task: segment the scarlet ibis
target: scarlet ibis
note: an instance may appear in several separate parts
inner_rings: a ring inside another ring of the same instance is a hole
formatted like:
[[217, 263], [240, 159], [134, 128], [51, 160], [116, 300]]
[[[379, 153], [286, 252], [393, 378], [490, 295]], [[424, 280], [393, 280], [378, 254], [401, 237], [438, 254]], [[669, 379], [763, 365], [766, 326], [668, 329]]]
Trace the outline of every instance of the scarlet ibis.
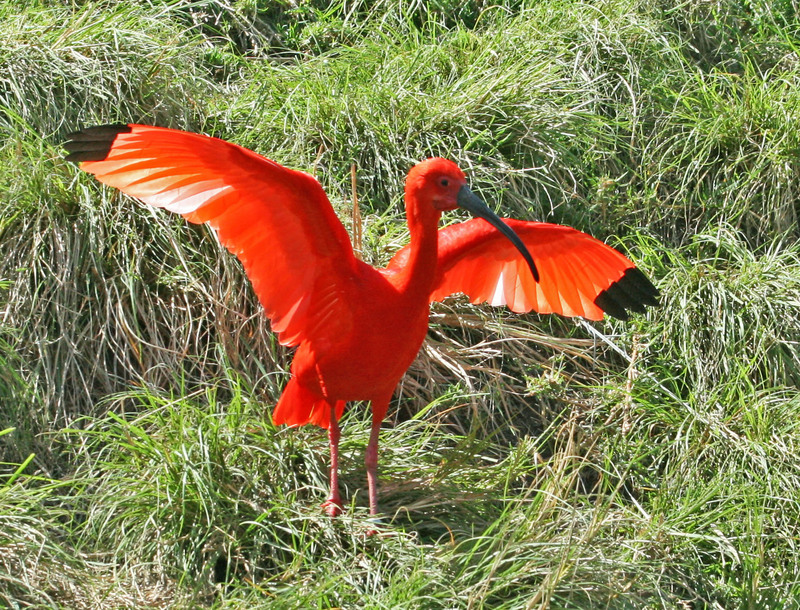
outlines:
[[[332, 517], [343, 508], [338, 488], [339, 420], [348, 401], [371, 401], [372, 425], [366, 455], [370, 514], [377, 514], [377, 468], [379, 431], [394, 389], [416, 355], [428, 330], [429, 304], [455, 293], [465, 293], [473, 302], [507, 306], [515, 312], [535, 311], [600, 320], [605, 312], [620, 319], [658, 303], [658, 290], [628, 258], [591, 236], [566, 226], [499, 218], [467, 187], [465, 175], [452, 161], [433, 157], [412, 167], [405, 182], [405, 202], [410, 239], [384, 269], [376, 269], [355, 257], [348, 235], [318, 181], [309, 174], [287, 168], [240, 146], [210, 136], [151, 126], [118, 124], [86, 128], [69, 136], [67, 157], [102, 182], [150, 205], [179, 213], [191, 223], [210, 223], [225, 246], [238, 257], [282, 345], [297, 347], [289, 380], [273, 412], [273, 423], [294, 426], [313, 424], [329, 430], [331, 493], [323, 506]], [[479, 218], [438, 229], [441, 213], [460, 206]]]

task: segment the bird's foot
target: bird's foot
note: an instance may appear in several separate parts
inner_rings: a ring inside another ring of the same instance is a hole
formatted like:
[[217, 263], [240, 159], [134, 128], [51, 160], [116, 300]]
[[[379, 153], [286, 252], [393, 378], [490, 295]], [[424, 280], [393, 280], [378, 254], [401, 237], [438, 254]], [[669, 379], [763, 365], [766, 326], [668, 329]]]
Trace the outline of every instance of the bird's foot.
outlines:
[[379, 534], [379, 530], [375, 528], [383, 526], [383, 520], [380, 516], [376, 514], [372, 514], [367, 520], [370, 527], [366, 530], [366, 535], [369, 537], [374, 536]]
[[342, 514], [343, 506], [340, 499], [337, 497], [331, 497], [322, 504], [323, 510], [332, 518]]

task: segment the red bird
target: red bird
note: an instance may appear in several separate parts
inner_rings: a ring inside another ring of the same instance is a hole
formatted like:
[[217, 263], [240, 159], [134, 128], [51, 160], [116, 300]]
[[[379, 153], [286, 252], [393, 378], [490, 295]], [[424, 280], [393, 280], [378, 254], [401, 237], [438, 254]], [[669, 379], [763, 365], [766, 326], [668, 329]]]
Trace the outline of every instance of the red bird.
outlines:
[[[297, 426], [311, 423], [329, 430], [331, 462], [329, 497], [323, 506], [332, 517], [343, 508], [338, 488], [338, 422], [348, 401], [371, 401], [372, 427], [365, 458], [368, 479], [370, 514], [377, 514], [377, 464], [379, 431], [395, 387], [416, 356], [427, 332], [430, 302], [463, 292], [475, 303], [506, 305], [516, 312], [536, 311], [599, 320], [606, 313], [627, 320], [627, 309], [641, 313], [647, 305], [657, 305], [659, 292], [628, 258], [585, 233], [560, 225], [498, 218], [467, 186], [464, 173], [451, 161], [436, 157], [412, 167], [404, 185], [410, 243], [396, 254], [385, 269], [376, 269], [355, 257], [348, 235], [317, 180], [309, 174], [289, 169], [246, 149], [216, 138], [164, 128], [130, 124], [90, 127], [70, 135], [67, 157], [102, 182], [146, 203], [181, 214], [190, 222], [211, 224], [222, 243], [239, 258], [282, 345], [297, 346], [289, 381], [274, 410], [273, 423]], [[460, 207], [481, 218], [438, 229], [441, 213]]]

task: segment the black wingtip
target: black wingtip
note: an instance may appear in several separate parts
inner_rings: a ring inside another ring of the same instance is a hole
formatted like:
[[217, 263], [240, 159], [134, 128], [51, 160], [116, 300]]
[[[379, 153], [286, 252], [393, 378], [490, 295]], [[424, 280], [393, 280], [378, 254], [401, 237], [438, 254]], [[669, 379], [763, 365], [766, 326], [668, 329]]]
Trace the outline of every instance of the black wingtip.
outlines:
[[659, 291], [645, 275], [637, 267], [631, 267], [626, 270], [622, 277], [598, 295], [594, 303], [609, 315], [621, 320], [629, 319], [629, 310], [638, 313], [642, 313], [646, 310], [646, 306], [659, 306]]
[[64, 157], [68, 161], [78, 163], [86, 161], [102, 161], [107, 157], [117, 136], [122, 133], [128, 133], [132, 131], [132, 126], [125, 124], [110, 124], [85, 128], [67, 135], [68, 139], [63, 146], [69, 153]]

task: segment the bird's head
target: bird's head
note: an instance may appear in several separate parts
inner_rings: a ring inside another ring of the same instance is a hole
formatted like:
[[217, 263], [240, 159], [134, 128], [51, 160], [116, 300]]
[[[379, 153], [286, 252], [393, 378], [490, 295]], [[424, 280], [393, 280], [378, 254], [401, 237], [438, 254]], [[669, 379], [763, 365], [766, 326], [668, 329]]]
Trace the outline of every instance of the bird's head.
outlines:
[[458, 195], [462, 187], [466, 189], [466, 178], [462, 170], [452, 161], [442, 158], [430, 158], [414, 166], [409, 173], [406, 182], [406, 191], [407, 197], [413, 192], [413, 199], [421, 206], [427, 205], [440, 212], [455, 209], [458, 205]]
[[417, 164], [410, 171], [405, 183], [406, 204], [409, 221], [413, 218], [430, 218], [426, 222], [438, 223], [440, 212], [460, 208], [466, 209], [474, 216], [482, 218], [496, 228], [514, 244], [528, 264], [535, 279], [539, 281], [539, 275], [528, 249], [514, 231], [485, 204], [482, 200], [469, 189], [464, 173], [454, 162], [443, 158], [431, 158]]

